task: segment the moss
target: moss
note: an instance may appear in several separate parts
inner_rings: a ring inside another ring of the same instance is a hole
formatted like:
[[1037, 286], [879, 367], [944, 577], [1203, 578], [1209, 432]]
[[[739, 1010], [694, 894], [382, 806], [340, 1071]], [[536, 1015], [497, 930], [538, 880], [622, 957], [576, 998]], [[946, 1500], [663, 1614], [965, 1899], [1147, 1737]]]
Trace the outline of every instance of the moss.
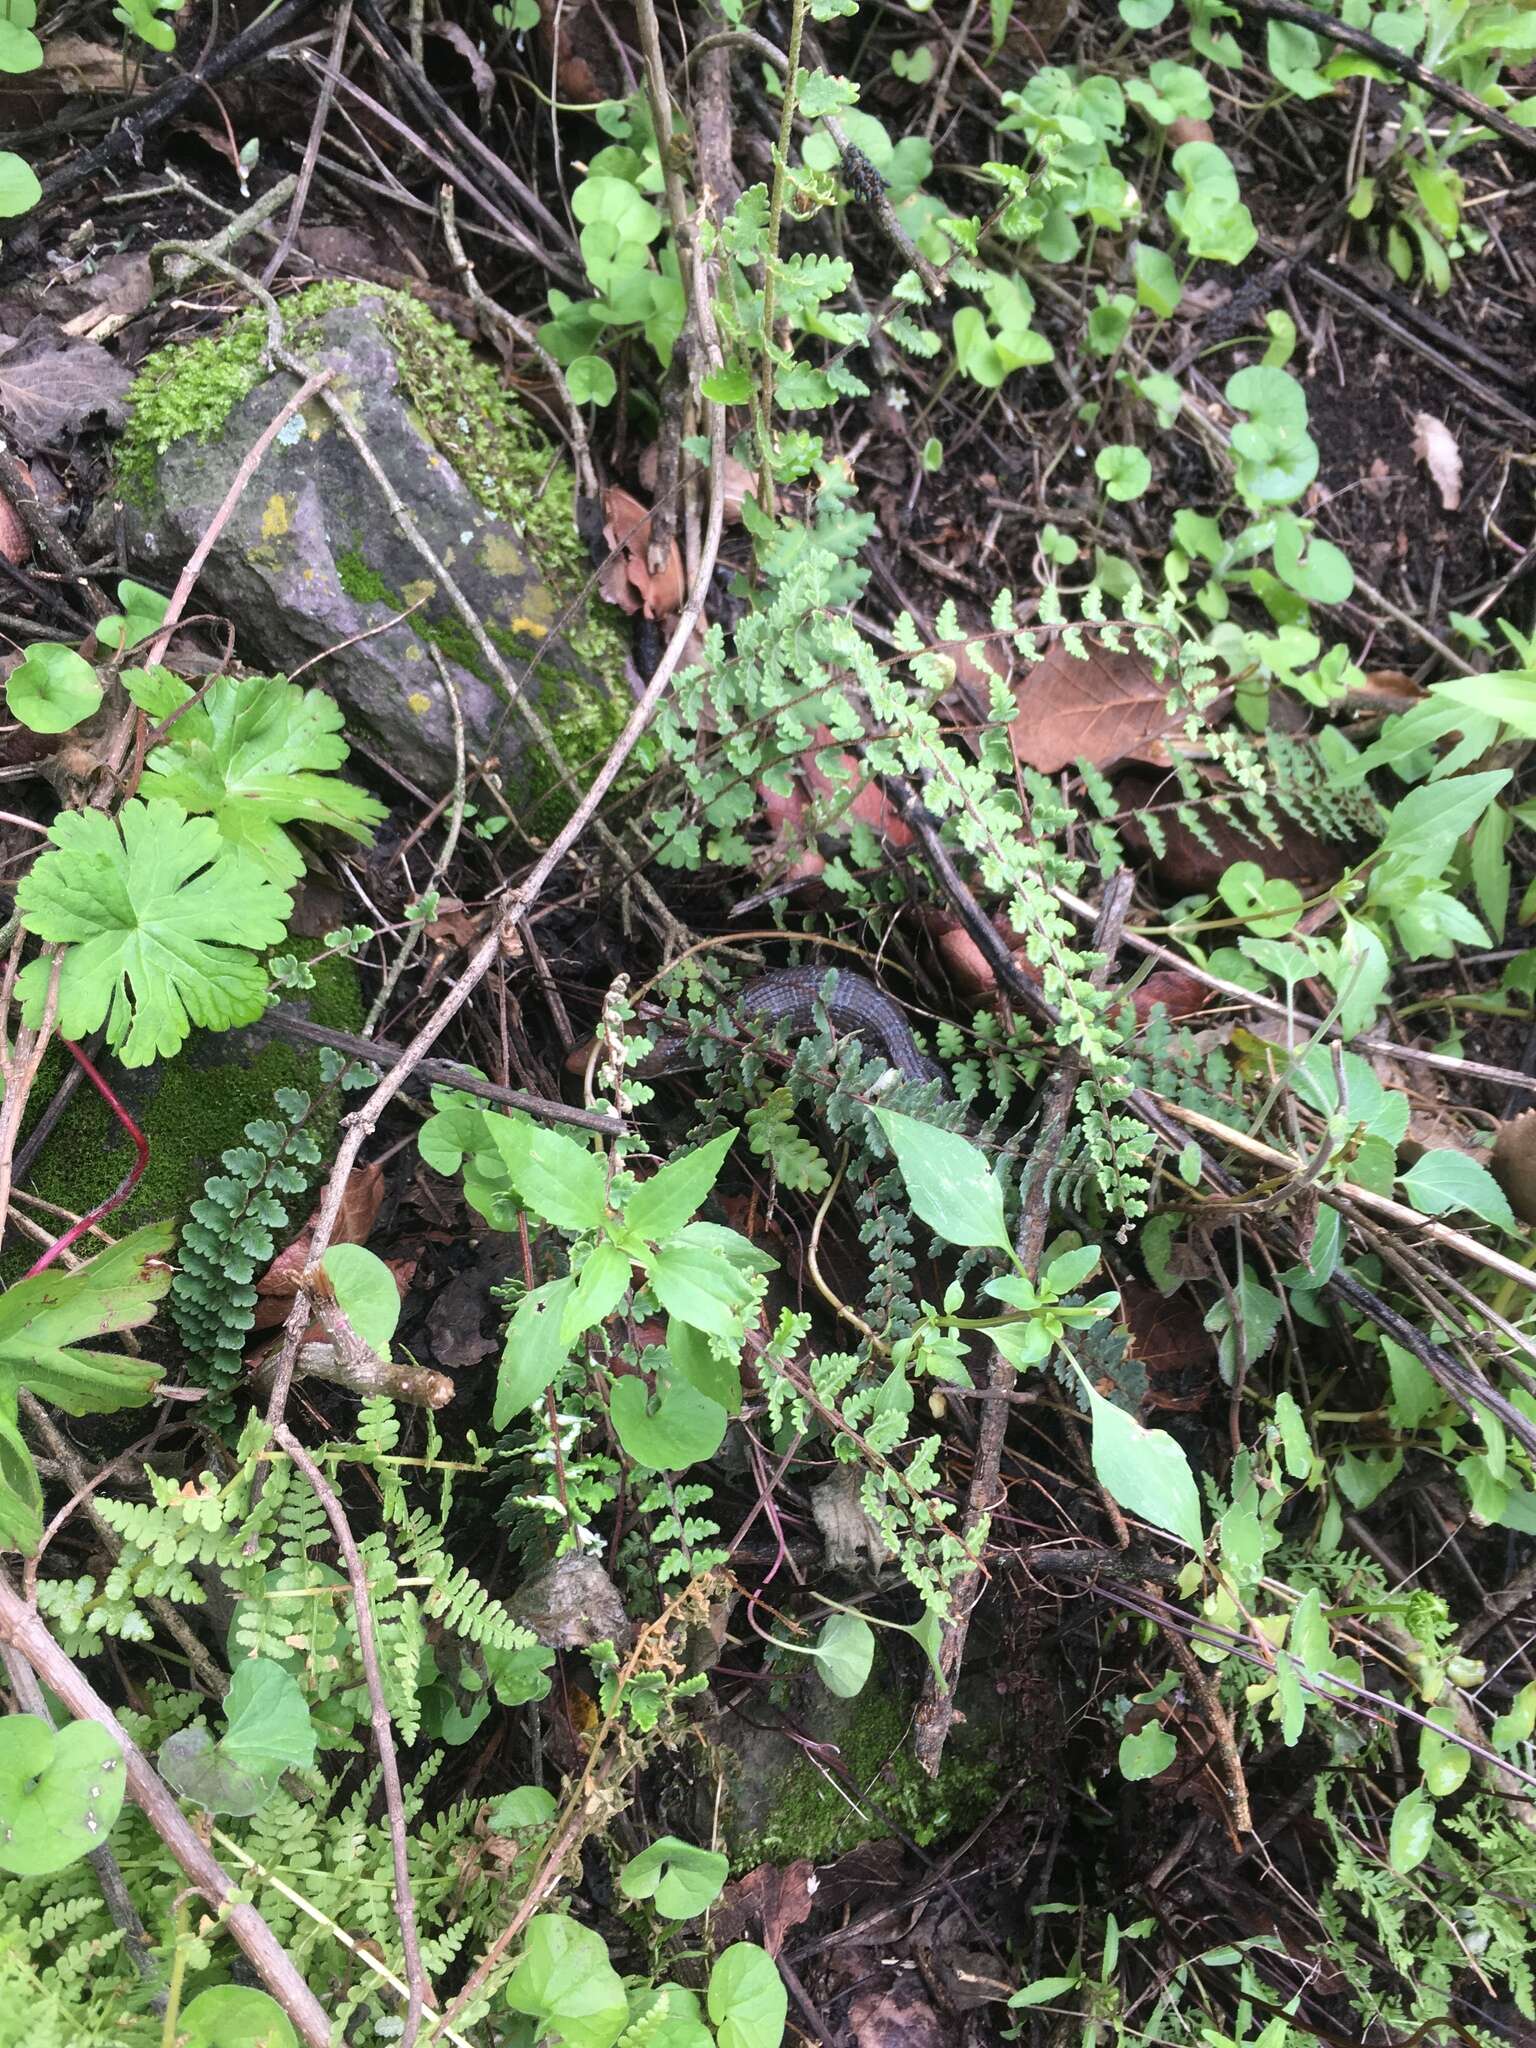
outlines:
[[[257, 1045], [248, 1037], [194, 1031], [180, 1056], [139, 1076], [114, 1076], [147, 1134], [151, 1154], [144, 1174], [128, 1201], [113, 1214], [107, 1226], [116, 1237], [150, 1221], [181, 1221], [224, 1150], [240, 1142], [246, 1122], [272, 1113], [273, 1090], [287, 1085], [318, 1096], [320, 1085], [319, 1053], [274, 1040]], [[28, 1190], [75, 1213], [83, 1213], [116, 1189], [131, 1167], [134, 1154], [125, 1132], [97, 1093], [83, 1082], [24, 1183]], [[331, 958], [314, 966], [314, 988], [304, 998], [311, 1019], [335, 1029], [357, 1031], [363, 1019], [362, 995], [354, 966]], [[56, 1046], [50, 1051], [32, 1098], [32, 1115], [41, 1114], [63, 1077], [69, 1056]], [[343, 1108], [334, 1096], [318, 1101], [309, 1126], [324, 1154], [332, 1139]], [[290, 939], [284, 950], [307, 958], [318, 950], [316, 943]]]
[[817, 1862], [829, 1860], [864, 1841], [884, 1838], [898, 1830], [922, 1847], [945, 1834], [975, 1826], [997, 1797], [1000, 1766], [981, 1740], [960, 1723], [949, 1741], [937, 1779], [929, 1779], [910, 1753], [911, 1698], [877, 1671], [834, 1734], [848, 1775], [869, 1800], [856, 1807], [802, 1751], [777, 1774], [778, 1793], [756, 1830], [732, 1846], [733, 1868], [740, 1873], [761, 1864], [806, 1856]]

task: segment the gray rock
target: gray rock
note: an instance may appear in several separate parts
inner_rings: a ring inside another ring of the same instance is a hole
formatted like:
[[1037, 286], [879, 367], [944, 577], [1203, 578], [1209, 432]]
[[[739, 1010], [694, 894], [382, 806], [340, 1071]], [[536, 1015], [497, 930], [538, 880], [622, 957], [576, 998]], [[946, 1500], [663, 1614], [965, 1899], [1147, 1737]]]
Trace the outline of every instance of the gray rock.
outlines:
[[[625, 715], [624, 644], [609, 606], [580, 596], [590, 568], [575, 530], [573, 488], [563, 461], [466, 345], [410, 299], [384, 292], [334, 304], [337, 287], [323, 287], [289, 302], [288, 343], [307, 360], [335, 371], [333, 389], [353, 411], [381, 468], [516, 676], [536, 661], [524, 689], [572, 759], [600, 752]], [[402, 531], [356, 449], [316, 397], [270, 447], [214, 546], [198, 586], [199, 603], [231, 618], [237, 654], [248, 666], [286, 673], [323, 654], [309, 678], [332, 691], [358, 730], [429, 791], [450, 783], [455, 752], [450, 706], [428, 643], [445, 658], [460, 698], [470, 756], [499, 755], [511, 796], [534, 799], [554, 782], [551, 764], [535, 756], [460, 615]], [[260, 359], [261, 316], [246, 315], [213, 341], [166, 349], [148, 361], [131, 395], [136, 413], [118, 455], [131, 555], [142, 569], [170, 581], [208, 527], [240, 463], [296, 387], [289, 373], [265, 374]], [[411, 621], [373, 631], [415, 604]]]

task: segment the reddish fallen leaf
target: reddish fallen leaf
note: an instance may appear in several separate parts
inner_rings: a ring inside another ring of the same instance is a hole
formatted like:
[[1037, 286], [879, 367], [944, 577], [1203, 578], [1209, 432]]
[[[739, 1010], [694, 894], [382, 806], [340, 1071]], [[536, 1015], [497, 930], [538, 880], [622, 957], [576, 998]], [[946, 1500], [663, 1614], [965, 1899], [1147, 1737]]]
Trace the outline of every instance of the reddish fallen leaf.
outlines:
[[810, 1858], [801, 1858], [781, 1868], [772, 1864], [761, 1864], [727, 1886], [711, 1916], [711, 1931], [718, 1948], [728, 1946], [756, 1931], [769, 1955], [776, 1958], [789, 1931], [808, 1920], [813, 1909], [816, 1882]]
[[1151, 974], [1131, 992], [1138, 1025], [1145, 1025], [1156, 1005], [1163, 1005], [1171, 1022], [1195, 1015], [1217, 999], [1217, 993], [1194, 975], [1175, 969], [1158, 969]]
[[[280, 1252], [256, 1284], [258, 1299], [254, 1328], [273, 1328], [285, 1319], [309, 1259], [314, 1227], [319, 1214], [318, 1208], [312, 1212], [292, 1241]], [[370, 1165], [352, 1169], [331, 1238], [332, 1243], [365, 1244], [374, 1226], [383, 1200], [384, 1186], [382, 1166]]]
[[1168, 687], [1155, 676], [1149, 663], [1133, 649], [1118, 653], [1095, 647], [1087, 660], [1078, 660], [1058, 639], [1014, 689], [1018, 712], [1009, 729], [1017, 759], [1044, 773], [1055, 773], [1082, 758], [1101, 770], [1143, 753], [1157, 740], [1180, 729], [1182, 718], [1167, 711]]
[[656, 619], [675, 613], [681, 608], [686, 588], [681, 554], [675, 540], [670, 545], [667, 561], [660, 572], [652, 572], [647, 560], [651, 531], [651, 512], [627, 491], [615, 486], [604, 491], [605, 539], [618, 558], [607, 565], [598, 580], [604, 595], [629, 613], [642, 609], [646, 617]]
[[[1179, 791], [1170, 778], [1131, 768], [1115, 779], [1115, 796], [1121, 811], [1116, 824], [1128, 849], [1146, 855], [1158, 884], [1178, 895], [1213, 892], [1226, 868], [1237, 861], [1255, 861], [1268, 877], [1294, 881], [1306, 896], [1323, 895], [1343, 872], [1348, 851], [1344, 844], [1322, 840], [1285, 815], [1279, 815], [1280, 844], [1257, 839], [1229, 824], [1207, 803], [1199, 811], [1210, 845], [1181, 824], [1175, 811]], [[1140, 824], [1138, 813], [1156, 804], [1165, 842], [1156, 849]]]

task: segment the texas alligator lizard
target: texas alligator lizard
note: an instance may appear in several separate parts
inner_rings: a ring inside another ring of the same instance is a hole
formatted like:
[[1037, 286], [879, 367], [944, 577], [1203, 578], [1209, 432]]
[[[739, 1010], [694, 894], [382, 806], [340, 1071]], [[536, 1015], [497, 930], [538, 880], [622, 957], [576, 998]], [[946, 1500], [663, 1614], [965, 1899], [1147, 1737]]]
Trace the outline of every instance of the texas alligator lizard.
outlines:
[[[868, 1051], [882, 1051], [890, 1066], [910, 1081], [944, 1080], [943, 1069], [921, 1052], [902, 1007], [865, 975], [839, 968], [834, 989], [823, 1005], [827, 1021], [838, 1035], [860, 1039]], [[808, 1035], [816, 1029], [827, 969], [813, 965], [772, 971], [744, 985], [733, 1005], [741, 1025], [761, 1020], [769, 1029], [786, 1022], [792, 1035]], [[644, 1078], [681, 1071], [699, 1063], [696, 1055], [690, 1057], [686, 1034], [672, 1030], [659, 1037], [635, 1071]]]

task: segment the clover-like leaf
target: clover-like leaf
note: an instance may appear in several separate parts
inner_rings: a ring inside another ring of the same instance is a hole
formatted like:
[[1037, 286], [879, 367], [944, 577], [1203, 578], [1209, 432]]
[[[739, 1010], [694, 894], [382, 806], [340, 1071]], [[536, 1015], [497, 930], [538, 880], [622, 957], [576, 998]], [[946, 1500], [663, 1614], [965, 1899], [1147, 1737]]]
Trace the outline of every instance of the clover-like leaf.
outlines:
[[249, 1658], [236, 1663], [224, 1707], [227, 1725], [223, 1737], [216, 1741], [203, 1725], [177, 1731], [162, 1745], [157, 1762], [162, 1774], [177, 1791], [213, 1812], [242, 1816], [257, 1812], [271, 1796], [284, 1768], [307, 1768], [313, 1763], [316, 1739], [305, 1698], [290, 1672], [271, 1659]]
[[628, 2005], [622, 1981], [612, 1966], [601, 1936], [564, 1915], [540, 1914], [531, 1919], [525, 1931], [522, 1955], [507, 1986], [507, 2001], [514, 2011], [539, 2019], [546, 2033], [573, 2048], [610, 2048], [628, 2024]]
[[126, 1788], [126, 1765], [121, 1747], [110, 1730], [92, 1721], [73, 1722], [57, 1732], [39, 1715], [17, 1714], [0, 1719], [0, 1869], [22, 1876], [42, 1876], [61, 1869], [103, 1845], [121, 1809]]
[[[41, 855], [16, 891], [24, 927], [41, 939], [66, 944], [59, 975], [58, 1025], [65, 1038], [84, 1039], [105, 1023], [107, 1040], [126, 1066], [144, 1066], [177, 1053], [194, 1024], [218, 1030], [252, 1022], [263, 1013], [268, 980], [255, 953], [282, 940], [290, 897], [222, 839], [212, 819], [189, 818], [177, 802], [132, 800], [114, 821], [98, 810], [61, 814], [49, 829], [56, 850]], [[42, 958], [28, 964], [17, 981], [25, 1018], [34, 1025], [42, 1021], [52, 964]]]
[[787, 2012], [787, 1993], [776, 1966], [763, 1948], [743, 1941], [726, 1949], [717, 1959], [710, 1974], [707, 1997], [708, 2016], [716, 2025], [719, 2048], [780, 2048]]

